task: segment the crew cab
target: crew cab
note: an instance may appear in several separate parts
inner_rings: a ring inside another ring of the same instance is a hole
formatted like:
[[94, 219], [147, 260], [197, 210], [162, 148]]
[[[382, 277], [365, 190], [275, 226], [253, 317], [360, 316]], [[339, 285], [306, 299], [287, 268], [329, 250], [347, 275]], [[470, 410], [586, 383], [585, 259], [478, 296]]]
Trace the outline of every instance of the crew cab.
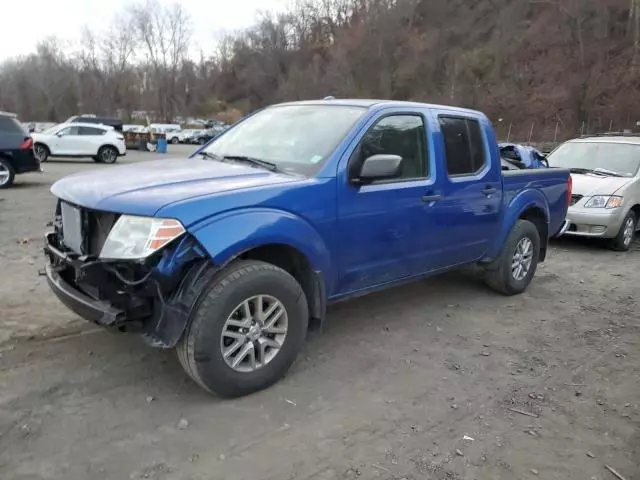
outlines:
[[137, 332], [149, 345], [175, 349], [186, 372], [204, 389], [225, 396], [238, 396], [265, 388], [285, 375], [303, 344], [310, 320], [324, 322], [328, 304], [469, 264], [482, 266], [489, 286], [506, 295], [520, 294], [531, 283], [538, 263], [545, 260], [549, 236], [560, 233], [571, 196], [569, 171], [560, 169], [502, 171], [499, 150], [491, 124], [482, 113], [459, 108], [393, 101], [330, 100], [277, 104], [250, 115], [187, 158], [123, 166], [109, 172], [82, 173], [57, 181], [50, 190], [58, 199], [52, 231], [46, 234], [47, 277], [50, 287], [65, 305], [86, 319], [119, 332]]
[[32, 133], [35, 154], [41, 163], [47, 161], [49, 157], [74, 157], [79, 158], [88, 157], [99, 163], [111, 164], [116, 162], [118, 157], [126, 155], [126, 148], [123, 134], [110, 126], [90, 123], [73, 122], [57, 125], [41, 133]]

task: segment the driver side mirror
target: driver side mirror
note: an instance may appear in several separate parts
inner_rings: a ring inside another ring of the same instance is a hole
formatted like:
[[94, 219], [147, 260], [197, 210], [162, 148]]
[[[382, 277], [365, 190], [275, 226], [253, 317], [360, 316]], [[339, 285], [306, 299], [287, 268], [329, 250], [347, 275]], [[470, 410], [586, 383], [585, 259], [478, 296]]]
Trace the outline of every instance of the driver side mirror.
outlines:
[[367, 158], [363, 163], [359, 176], [352, 179], [352, 183], [357, 184], [367, 184], [377, 180], [391, 179], [399, 176], [401, 171], [402, 157], [398, 155], [384, 154], [377, 154]]
[[58, 137], [63, 137], [65, 135], [64, 131], [59, 131], [61, 132], [57, 132], [56, 135]]

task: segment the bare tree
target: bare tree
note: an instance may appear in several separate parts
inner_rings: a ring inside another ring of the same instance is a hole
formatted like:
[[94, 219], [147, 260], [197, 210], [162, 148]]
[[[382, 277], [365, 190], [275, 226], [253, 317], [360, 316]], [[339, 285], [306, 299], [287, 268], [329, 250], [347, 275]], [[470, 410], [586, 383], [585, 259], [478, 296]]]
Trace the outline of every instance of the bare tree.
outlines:
[[157, 0], [149, 0], [142, 6], [133, 7], [132, 12], [138, 37], [143, 46], [146, 62], [153, 75], [153, 85], [158, 101], [158, 115], [167, 120], [171, 120], [180, 102], [176, 89], [176, 83], [177, 75], [181, 65], [187, 57], [191, 33], [190, 18], [180, 4], [176, 3], [164, 8]]

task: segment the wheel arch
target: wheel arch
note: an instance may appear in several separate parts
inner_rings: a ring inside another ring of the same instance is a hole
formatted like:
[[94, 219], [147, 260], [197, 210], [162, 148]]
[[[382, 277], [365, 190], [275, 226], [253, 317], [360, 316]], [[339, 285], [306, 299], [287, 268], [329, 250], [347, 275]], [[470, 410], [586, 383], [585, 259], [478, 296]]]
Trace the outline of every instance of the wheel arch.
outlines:
[[636, 203], [630, 209], [630, 211], [633, 211], [636, 217], [636, 219], [638, 222], [636, 226], [636, 230], [638, 227], [639, 224], [640, 226], [640, 204]]
[[504, 247], [506, 241], [517, 221], [521, 219], [532, 221], [536, 226], [540, 234], [541, 251], [540, 252], [540, 262], [544, 260], [548, 243], [550, 214], [549, 204], [546, 198], [542, 192], [536, 189], [528, 189], [522, 191], [503, 207], [504, 211], [500, 228], [485, 258], [481, 263], [490, 263], [498, 257]]
[[536, 206], [532, 206], [523, 211], [520, 215], [519, 219], [528, 221], [534, 224], [539, 232], [540, 240], [539, 262], [543, 262], [545, 260], [547, 251], [549, 234], [548, 221], [546, 214], [542, 209]]

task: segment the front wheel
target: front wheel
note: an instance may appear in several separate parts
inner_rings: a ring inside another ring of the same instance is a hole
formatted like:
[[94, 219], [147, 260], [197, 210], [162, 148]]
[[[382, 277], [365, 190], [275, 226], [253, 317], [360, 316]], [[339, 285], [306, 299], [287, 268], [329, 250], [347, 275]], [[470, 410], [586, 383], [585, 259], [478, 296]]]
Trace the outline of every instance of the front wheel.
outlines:
[[637, 220], [635, 213], [631, 210], [623, 221], [619, 231], [615, 238], [610, 241], [610, 248], [615, 251], [627, 251], [630, 247], [636, 232]]
[[179, 139], [178, 137], [174, 137], [171, 139], [171, 143], [173, 144], [177, 144], [179, 143]]
[[99, 149], [97, 157], [99, 163], [111, 164], [115, 163], [118, 157], [118, 151], [114, 147], [110, 146], [104, 146]]
[[513, 295], [521, 293], [528, 287], [536, 271], [539, 257], [540, 245], [540, 236], [538, 230], [534, 224], [526, 220], [518, 220], [512, 230], [499, 257], [486, 269], [485, 281], [494, 290], [505, 295]]
[[177, 348], [178, 358], [188, 375], [205, 390], [227, 397], [243, 396], [268, 387], [283, 377], [293, 363], [305, 339], [308, 325], [308, 308], [306, 298], [299, 283], [285, 271], [273, 265], [257, 261], [241, 261], [232, 264], [217, 275], [215, 280], [201, 295], [192, 314], [191, 320]]

